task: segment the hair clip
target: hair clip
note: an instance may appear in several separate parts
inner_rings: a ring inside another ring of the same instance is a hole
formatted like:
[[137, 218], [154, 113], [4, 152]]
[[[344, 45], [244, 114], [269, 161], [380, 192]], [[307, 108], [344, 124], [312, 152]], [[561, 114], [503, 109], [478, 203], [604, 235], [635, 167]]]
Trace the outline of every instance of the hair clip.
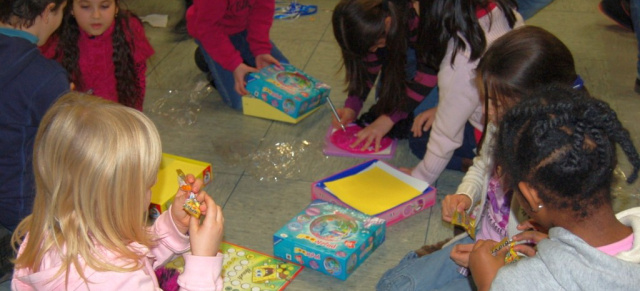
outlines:
[[582, 89], [584, 86], [584, 82], [580, 75], [577, 75], [577, 77], [572, 86], [573, 89]]

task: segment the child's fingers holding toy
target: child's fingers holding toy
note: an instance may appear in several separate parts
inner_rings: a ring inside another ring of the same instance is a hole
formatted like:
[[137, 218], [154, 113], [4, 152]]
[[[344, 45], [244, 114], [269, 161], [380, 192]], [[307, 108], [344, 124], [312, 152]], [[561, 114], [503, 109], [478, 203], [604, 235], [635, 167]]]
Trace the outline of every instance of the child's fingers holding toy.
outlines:
[[200, 179], [196, 179], [193, 174], [186, 175], [180, 170], [178, 170], [178, 174], [179, 188], [173, 203], [174, 206], [171, 207], [172, 217], [176, 226], [182, 233], [186, 233], [188, 229], [190, 216], [193, 215], [199, 217], [200, 211], [199, 206], [199, 202], [203, 201], [205, 193], [201, 189], [203, 185], [203, 181]]
[[277, 67], [282, 68], [282, 66], [278, 60], [274, 58], [271, 54], [262, 54], [257, 56], [256, 56], [255, 60], [257, 69], [259, 70], [272, 64], [276, 65]]
[[446, 196], [442, 203], [442, 219], [447, 222], [452, 222], [453, 214], [457, 211], [461, 213], [467, 210], [471, 205], [471, 199], [467, 195], [461, 194], [455, 194]]
[[201, 224], [199, 220], [194, 217], [190, 219], [189, 226], [189, 230], [192, 254], [198, 256], [214, 256], [218, 251], [222, 240], [224, 228], [224, 219], [221, 208], [214, 201], [210, 196], [205, 195], [203, 203], [206, 205], [206, 211], [204, 214], [204, 218]]
[[246, 65], [246, 64], [242, 63], [233, 71], [233, 75], [235, 83], [234, 87], [236, 92], [241, 95], [247, 95], [250, 93], [245, 89], [246, 85], [245, 76], [249, 73], [256, 72], [260, 71], [257, 69]]
[[488, 290], [499, 269], [500, 268], [505, 265], [505, 257], [509, 249], [507, 248], [500, 249], [495, 256], [492, 253], [492, 249], [496, 246], [497, 242], [490, 240], [479, 240], [474, 245], [469, 258], [469, 267], [477, 286], [478, 290]]

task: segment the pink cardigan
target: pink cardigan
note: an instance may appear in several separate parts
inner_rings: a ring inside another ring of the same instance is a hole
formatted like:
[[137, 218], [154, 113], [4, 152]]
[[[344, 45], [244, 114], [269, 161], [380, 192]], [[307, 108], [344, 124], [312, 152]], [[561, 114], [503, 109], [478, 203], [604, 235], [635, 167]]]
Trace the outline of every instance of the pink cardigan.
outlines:
[[[173, 222], [169, 210], [162, 214], [151, 227], [151, 231], [159, 238], [156, 246], [150, 249], [137, 243], [130, 244], [130, 248], [146, 255], [142, 268], [132, 272], [97, 271], [84, 264], [84, 273], [89, 282], [83, 281], [73, 267], [69, 275], [69, 285], [65, 287], [65, 274], [54, 276], [59, 271], [60, 259], [58, 253], [48, 253], [41, 262], [40, 271], [35, 273], [25, 268], [14, 270], [12, 282], [12, 290], [150, 290], [160, 290], [154, 269], [173, 259], [174, 255], [187, 252], [190, 246], [188, 237], [179, 232]], [[223, 256], [219, 253], [214, 257], [206, 257], [183, 254], [185, 261], [184, 272], [178, 277], [178, 283], [182, 290], [222, 290], [223, 284], [220, 274], [222, 269]], [[102, 255], [115, 263], [119, 262], [118, 255], [101, 247]]]

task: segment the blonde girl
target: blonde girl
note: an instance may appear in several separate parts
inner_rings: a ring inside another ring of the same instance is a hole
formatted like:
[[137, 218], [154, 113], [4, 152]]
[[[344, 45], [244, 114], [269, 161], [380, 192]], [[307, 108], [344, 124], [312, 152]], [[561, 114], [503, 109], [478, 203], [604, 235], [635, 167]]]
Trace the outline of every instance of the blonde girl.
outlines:
[[[191, 245], [191, 254], [184, 254], [186, 265], [178, 283], [184, 288], [222, 289], [220, 274], [222, 258], [217, 252], [222, 237], [223, 221], [221, 210], [205, 192], [200, 190], [202, 183], [191, 175], [187, 179], [196, 193], [205, 217], [202, 224], [179, 207], [172, 207], [160, 216], [151, 227], [147, 227], [146, 212], [161, 160], [161, 143], [159, 135], [153, 123], [139, 111], [92, 96], [73, 92], [62, 96], [44, 116], [36, 137], [33, 163], [36, 182], [36, 195], [33, 213], [19, 224], [12, 239], [15, 244], [20, 244], [12, 285], [13, 290], [27, 289], [160, 290], [153, 269], [171, 259], [174, 255], [187, 252]], [[178, 191], [173, 206], [182, 205], [189, 193]]]

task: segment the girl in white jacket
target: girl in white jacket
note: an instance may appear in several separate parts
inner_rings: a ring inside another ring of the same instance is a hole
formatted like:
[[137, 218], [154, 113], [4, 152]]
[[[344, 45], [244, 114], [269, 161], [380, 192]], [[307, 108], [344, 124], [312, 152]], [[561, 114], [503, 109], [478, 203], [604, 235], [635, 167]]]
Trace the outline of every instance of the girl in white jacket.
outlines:
[[[525, 227], [518, 224], [526, 219], [519, 211], [517, 202], [512, 198], [512, 189], [502, 187], [500, 170], [496, 168], [493, 158], [494, 154], [494, 138], [497, 132], [496, 125], [505, 111], [527, 97], [539, 85], [557, 82], [574, 86], [578, 90], [584, 90], [581, 79], [576, 74], [572, 55], [566, 46], [552, 34], [538, 27], [528, 26], [507, 33], [492, 44], [478, 64], [476, 71], [479, 94], [484, 104], [485, 119], [487, 124], [480, 153], [474, 160], [472, 166], [464, 177], [455, 194], [446, 196], [442, 205], [443, 220], [450, 222], [455, 211], [462, 212], [466, 211], [477, 220], [477, 239], [490, 239], [499, 241], [503, 238], [513, 236]], [[412, 251], [396, 266], [385, 273], [378, 284], [378, 290], [473, 290], [473, 282], [465, 275], [469, 262], [469, 255], [475, 241], [465, 234], [456, 238], [441, 250], [422, 257]]]

